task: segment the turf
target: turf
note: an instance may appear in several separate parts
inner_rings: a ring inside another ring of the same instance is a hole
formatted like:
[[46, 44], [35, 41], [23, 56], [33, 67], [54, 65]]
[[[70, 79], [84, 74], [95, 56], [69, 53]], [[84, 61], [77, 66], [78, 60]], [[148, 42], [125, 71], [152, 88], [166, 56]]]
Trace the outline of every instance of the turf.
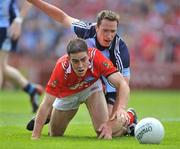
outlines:
[[144, 90], [132, 91], [129, 103], [129, 107], [134, 107], [138, 114], [139, 119], [146, 117], [154, 117], [159, 119], [163, 124], [165, 128], [165, 137], [161, 144], [157, 145], [145, 145], [139, 144], [135, 138], [131, 137], [127, 137], [115, 138], [112, 140], [98, 140], [94, 131], [91, 124], [90, 118], [86, 109], [83, 104], [67, 129], [64, 137], [50, 137], [47, 135], [48, 129], [47, 125], [44, 127], [41, 139], [35, 141], [31, 140], [31, 133], [25, 129], [26, 124], [32, 116], [30, 104], [28, 100], [28, 96], [22, 92], [18, 91], [1, 91], [0, 94], [0, 148], [3, 149], [46, 149], [50, 148], [55, 149], [116, 149], [120, 148], [123, 149], [178, 149], [180, 145], [180, 141], [179, 137], [180, 131], [180, 91], [161, 91], [157, 90], [145, 91]]

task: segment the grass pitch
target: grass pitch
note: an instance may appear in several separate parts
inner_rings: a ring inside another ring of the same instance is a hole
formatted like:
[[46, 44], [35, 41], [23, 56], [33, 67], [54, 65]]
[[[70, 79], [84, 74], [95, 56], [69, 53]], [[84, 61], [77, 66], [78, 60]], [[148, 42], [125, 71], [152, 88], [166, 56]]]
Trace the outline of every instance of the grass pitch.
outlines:
[[179, 137], [180, 131], [180, 91], [140, 91], [131, 91], [131, 98], [129, 102], [129, 107], [132, 107], [136, 109], [139, 119], [147, 117], [153, 117], [157, 118], [161, 121], [164, 126], [165, 130], [165, 137], [161, 144], [157, 145], [143, 145], [138, 143], [134, 137], [128, 137], [114, 138], [111, 140], [98, 140], [94, 131], [91, 124], [90, 118], [85, 106], [82, 104], [77, 114], [72, 121], [66, 131], [64, 137], [49, 137], [47, 134], [48, 130], [48, 126], [44, 127], [41, 139], [34, 141], [31, 140], [31, 133], [25, 129], [27, 123], [32, 116], [30, 104], [28, 100], [28, 96], [24, 93], [20, 91], [1, 91], [0, 94], [0, 148], [3, 149], [52, 149], [117, 149], [178, 149], [180, 145], [180, 141]]

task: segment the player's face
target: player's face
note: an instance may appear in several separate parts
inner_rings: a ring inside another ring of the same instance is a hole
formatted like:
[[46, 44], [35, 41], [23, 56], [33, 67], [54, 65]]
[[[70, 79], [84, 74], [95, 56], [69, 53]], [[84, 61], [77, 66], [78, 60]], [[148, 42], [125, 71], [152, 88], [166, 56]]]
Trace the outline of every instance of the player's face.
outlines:
[[89, 57], [87, 52], [77, 52], [79, 53], [74, 53], [70, 54], [70, 61], [73, 69], [77, 76], [81, 77], [85, 75], [89, 66]]
[[111, 42], [115, 36], [117, 32], [117, 23], [116, 21], [112, 21], [105, 19], [104, 19], [99, 26], [96, 26], [97, 39], [100, 45], [104, 47], [109, 47], [111, 43]]

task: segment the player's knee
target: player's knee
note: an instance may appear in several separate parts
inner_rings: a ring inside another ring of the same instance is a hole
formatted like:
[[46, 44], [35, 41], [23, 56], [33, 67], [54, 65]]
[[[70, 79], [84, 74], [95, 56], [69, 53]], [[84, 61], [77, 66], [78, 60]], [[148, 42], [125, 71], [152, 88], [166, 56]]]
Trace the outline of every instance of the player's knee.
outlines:
[[122, 129], [117, 130], [116, 132], [113, 132], [112, 136], [115, 137], [119, 137], [123, 136], [127, 134], [127, 130], [122, 128]]

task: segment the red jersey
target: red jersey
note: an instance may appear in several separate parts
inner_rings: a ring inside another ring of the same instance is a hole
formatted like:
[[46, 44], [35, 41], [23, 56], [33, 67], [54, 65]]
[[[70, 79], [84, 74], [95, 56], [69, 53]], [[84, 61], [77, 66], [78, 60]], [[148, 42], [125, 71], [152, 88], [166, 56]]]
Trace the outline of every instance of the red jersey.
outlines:
[[72, 95], [81, 91], [87, 88], [93, 84], [95, 82], [102, 76], [108, 77], [110, 75], [118, 71], [114, 66], [111, 61], [104, 56], [103, 56], [101, 52], [94, 48], [90, 48], [88, 49], [89, 59], [89, 67], [85, 75], [86, 76], [81, 77], [77, 76], [73, 70], [71, 66], [70, 62], [68, 59], [68, 55], [66, 55], [58, 59], [57, 62], [46, 87], [46, 92], [59, 98], [61, 98]]

